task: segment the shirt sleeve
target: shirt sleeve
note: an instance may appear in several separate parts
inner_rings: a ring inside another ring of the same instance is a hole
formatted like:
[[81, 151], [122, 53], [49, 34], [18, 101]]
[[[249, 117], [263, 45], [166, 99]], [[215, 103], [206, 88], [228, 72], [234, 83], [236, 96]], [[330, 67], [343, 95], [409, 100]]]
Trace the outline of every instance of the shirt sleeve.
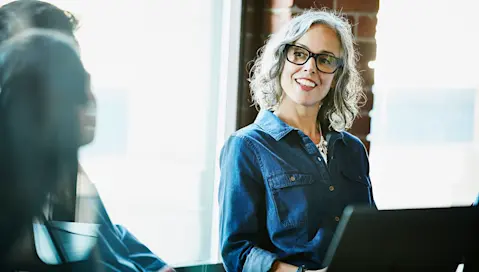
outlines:
[[97, 219], [100, 226], [98, 233], [99, 239], [97, 245], [98, 254], [97, 255], [97, 261], [101, 267], [107, 271], [154, 271], [169, 272], [175, 270], [169, 266], [123, 226], [117, 224], [113, 224], [101, 199], [98, 194], [96, 201], [96, 209]]
[[220, 244], [224, 267], [229, 272], [246, 271], [269, 271], [276, 259], [276, 255], [266, 250], [260, 248], [261, 240], [267, 238], [265, 223], [266, 219], [265, 190], [260, 169], [261, 162], [256, 155], [254, 148], [246, 137], [231, 136], [226, 143], [221, 152], [220, 159], [220, 178], [219, 195], [220, 217]]
[[147, 247], [142, 243], [131, 233], [124, 227], [120, 225], [115, 225], [116, 230], [118, 235], [121, 239], [122, 242], [128, 250], [128, 258], [138, 266], [147, 271], [175, 271], [170, 267], [160, 258], [156, 255]]

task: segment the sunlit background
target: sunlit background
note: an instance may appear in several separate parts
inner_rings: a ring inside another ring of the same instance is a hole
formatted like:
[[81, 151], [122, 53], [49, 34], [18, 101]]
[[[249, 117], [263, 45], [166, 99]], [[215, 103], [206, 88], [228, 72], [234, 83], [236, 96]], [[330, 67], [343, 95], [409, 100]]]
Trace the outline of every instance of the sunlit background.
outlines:
[[477, 30], [479, 25], [475, 19], [474, 11], [477, 6], [477, 1], [466, 0], [452, 1], [411, 0], [393, 1], [380, 1], [377, 30], [377, 59], [374, 64], [375, 68], [374, 105], [372, 112], [370, 142], [371, 177], [374, 187], [374, 192], [379, 208], [424, 207], [462, 205], [470, 205], [479, 192], [479, 73], [477, 66], [479, 59], [479, 36]]
[[225, 51], [223, 37], [229, 38], [229, 31], [223, 31], [230, 23], [231, 16], [222, 17], [231, 10], [229, 1], [209, 0], [153, 1], [149, 0], [109, 1], [88, 1], [58, 0], [48, 1], [74, 13], [80, 20], [81, 24], [77, 34], [85, 64], [92, 76], [93, 89], [98, 102], [97, 134], [94, 143], [84, 148], [81, 153], [81, 164], [90, 178], [95, 184], [113, 222], [124, 225], [141, 241], [172, 266], [182, 266], [218, 261], [218, 248], [214, 242], [217, 236], [213, 220], [216, 209], [215, 184], [217, 142], [223, 142], [225, 125], [217, 126], [227, 112], [223, 111], [225, 101], [218, 100], [226, 95], [220, 92], [220, 85], [225, 83], [220, 78], [221, 54]]

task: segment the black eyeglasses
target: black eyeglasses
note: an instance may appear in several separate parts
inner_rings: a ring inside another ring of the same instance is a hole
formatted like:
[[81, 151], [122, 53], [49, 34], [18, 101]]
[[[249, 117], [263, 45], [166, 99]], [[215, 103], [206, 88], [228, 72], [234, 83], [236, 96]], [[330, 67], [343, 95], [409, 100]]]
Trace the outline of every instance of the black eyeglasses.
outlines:
[[342, 59], [336, 57], [332, 55], [324, 53], [316, 54], [311, 52], [307, 49], [303, 47], [296, 45], [290, 44], [286, 44], [285, 49], [286, 55], [286, 59], [291, 63], [298, 65], [302, 65], [306, 63], [312, 56], [315, 60], [317, 69], [323, 73], [332, 74], [343, 64]]

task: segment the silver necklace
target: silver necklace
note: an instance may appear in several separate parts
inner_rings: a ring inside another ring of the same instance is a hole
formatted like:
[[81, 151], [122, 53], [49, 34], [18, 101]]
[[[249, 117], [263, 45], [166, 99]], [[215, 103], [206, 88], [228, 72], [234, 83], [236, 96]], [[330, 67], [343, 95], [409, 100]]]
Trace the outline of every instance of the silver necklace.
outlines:
[[327, 156], [327, 151], [328, 153], [327, 146], [327, 142], [321, 134], [321, 138], [319, 143], [315, 145], [317, 146], [317, 147], [320, 151], [321, 152], [326, 156]]
[[318, 130], [319, 130], [321, 136], [320, 137], [320, 141], [316, 146], [319, 150], [320, 152], [324, 154], [325, 157], [327, 157], [327, 151], [328, 153], [327, 146], [327, 141], [324, 139], [321, 128], [322, 127], [318, 126]]

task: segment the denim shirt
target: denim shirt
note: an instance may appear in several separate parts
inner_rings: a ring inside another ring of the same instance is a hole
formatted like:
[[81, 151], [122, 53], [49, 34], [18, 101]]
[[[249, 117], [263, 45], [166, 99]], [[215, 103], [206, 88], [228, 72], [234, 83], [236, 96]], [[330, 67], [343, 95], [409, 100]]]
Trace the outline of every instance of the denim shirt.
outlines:
[[98, 195], [95, 211], [99, 221], [100, 227], [98, 231], [98, 241], [95, 249], [89, 261], [92, 268], [87, 271], [118, 272], [145, 272], [149, 271], [162, 272], [174, 272], [175, 270], [169, 266], [160, 258], [151, 251], [148, 247], [143, 244], [131, 233], [123, 225], [113, 224], [99, 196]]
[[274, 261], [278, 260], [298, 266], [305, 265], [309, 270], [322, 268], [323, 259], [344, 208], [348, 205], [354, 204], [375, 206], [369, 176], [369, 164], [365, 147], [358, 138], [346, 132], [328, 132], [326, 136], [328, 143], [328, 164], [325, 163], [318, 149], [308, 136], [301, 131], [286, 124], [270, 111], [261, 110], [254, 123], [234, 133], [223, 146], [220, 157], [220, 183], [219, 194], [220, 216], [220, 243], [223, 262], [227, 271], [269, 271]]
[[81, 265], [77, 265], [67, 271], [91, 271], [114, 272], [145, 272], [149, 271], [162, 272], [172, 272], [176, 271], [172, 268], [163, 260], [155, 254], [144, 244], [139, 240], [125, 227], [121, 225], [113, 223], [95, 186], [88, 177], [80, 165], [77, 179], [79, 183], [80, 190], [87, 188], [91, 192], [95, 192], [94, 195], [83, 201], [77, 201], [77, 211], [88, 211], [92, 218], [77, 215], [78, 221], [98, 224], [99, 228], [97, 234], [97, 243], [90, 255], [89, 259]]

